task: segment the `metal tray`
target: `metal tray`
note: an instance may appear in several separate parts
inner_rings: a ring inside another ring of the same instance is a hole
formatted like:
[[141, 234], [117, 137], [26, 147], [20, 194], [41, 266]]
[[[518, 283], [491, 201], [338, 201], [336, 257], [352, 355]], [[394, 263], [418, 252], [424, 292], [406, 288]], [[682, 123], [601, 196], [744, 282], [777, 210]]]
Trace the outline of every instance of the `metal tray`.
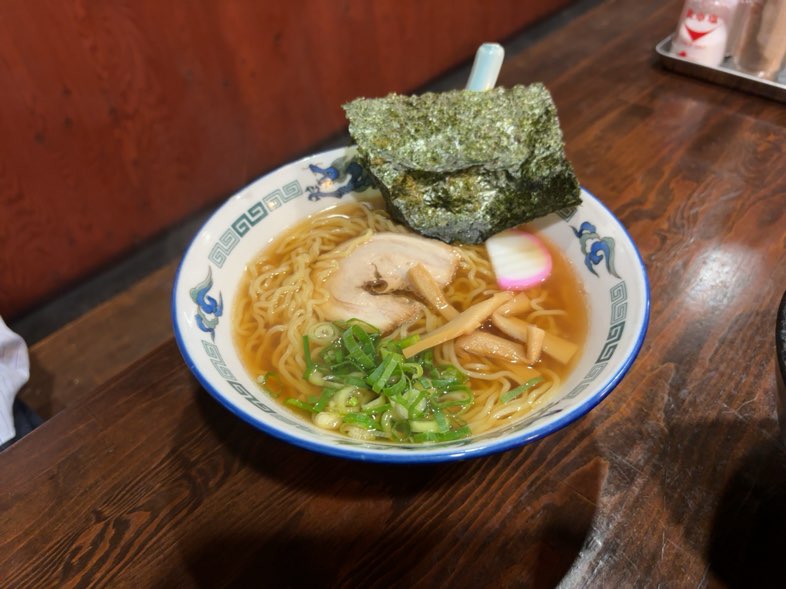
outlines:
[[781, 72], [776, 80], [766, 80], [740, 71], [735, 68], [729, 57], [719, 67], [710, 67], [694, 63], [670, 53], [672, 35], [669, 36], [656, 45], [655, 49], [664, 67], [673, 71], [729, 87], [748, 92], [786, 103], [786, 68]]

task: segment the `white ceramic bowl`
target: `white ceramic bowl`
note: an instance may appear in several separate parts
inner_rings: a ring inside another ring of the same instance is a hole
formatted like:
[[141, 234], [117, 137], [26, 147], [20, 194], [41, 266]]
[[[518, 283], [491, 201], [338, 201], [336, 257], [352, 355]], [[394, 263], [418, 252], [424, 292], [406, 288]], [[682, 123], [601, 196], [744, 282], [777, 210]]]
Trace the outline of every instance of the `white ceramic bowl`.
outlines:
[[455, 442], [423, 445], [400, 445], [358, 441], [317, 428], [264, 394], [244, 368], [231, 338], [230, 312], [245, 265], [283, 230], [310, 214], [343, 201], [368, 198], [375, 190], [366, 186], [363, 171], [353, 160], [354, 148], [341, 148], [293, 162], [252, 183], [221, 206], [198, 232], [182, 260], [173, 288], [172, 313], [175, 335], [184, 360], [207, 391], [229, 410], [264, 432], [310, 450], [341, 457], [378, 462], [438, 462], [479, 456], [512, 448], [546, 436], [586, 414], [611, 392], [630, 368], [644, 339], [649, 315], [649, 290], [645, 268], [633, 241], [618, 220], [593, 196], [584, 190], [582, 206], [543, 218], [535, 223], [564, 252], [576, 267], [589, 299], [589, 334], [577, 365], [554, 399], [521, 421], [494, 431]]

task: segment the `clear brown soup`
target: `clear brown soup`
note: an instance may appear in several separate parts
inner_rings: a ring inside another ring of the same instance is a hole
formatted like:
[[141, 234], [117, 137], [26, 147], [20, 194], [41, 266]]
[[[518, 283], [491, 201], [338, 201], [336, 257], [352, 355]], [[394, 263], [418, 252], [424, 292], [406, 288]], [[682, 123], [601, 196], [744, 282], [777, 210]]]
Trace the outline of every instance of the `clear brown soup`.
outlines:
[[[300, 244], [316, 231], [314, 220], [347, 217], [347, 206], [341, 205], [301, 222], [271, 242], [250, 262], [233, 306], [234, 339], [246, 370], [255, 379], [261, 375], [277, 375], [281, 370], [280, 359], [288, 353], [292, 355], [302, 354], [301, 333], [292, 335], [288, 345], [285, 331], [280, 331], [261, 339], [263, 331], [273, 332], [284, 329], [283, 321], [262, 326], [253, 317], [253, 310], [258, 298], [266, 295], [264, 282], [254, 286], [252, 274], [264, 268], [279, 268], [279, 273], [272, 272], [278, 280], [285, 271], [293, 244]], [[553, 268], [551, 275], [540, 286], [526, 291], [535, 295], [543, 290], [548, 292], [548, 308], [566, 310], [565, 315], [535, 322], [549, 324], [549, 331], [578, 345], [578, 351], [567, 366], [543, 355], [537, 366], [554, 372], [562, 382], [569, 374], [580, 357], [588, 329], [588, 318], [586, 297], [574, 267], [557, 247], [541, 234], [534, 232], [544, 243], [552, 256]], [[319, 393], [319, 388], [304, 381], [294, 386], [274, 376], [266, 381], [265, 387], [280, 403], [291, 397], [301, 398]], [[453, 295], [454, 285], [461, 285], [469, 269], [461, 266], [446, 294], [459, 311], [467, 305]], [[472, 251], [488, 263], [484, 246], [458, 246]], [[493, 326], [487, 325], [483, 328], [498, 334]], [[482, 384], [470, 379], [473, 388]], [[298, 368], [291, 370], [296, 375]]]

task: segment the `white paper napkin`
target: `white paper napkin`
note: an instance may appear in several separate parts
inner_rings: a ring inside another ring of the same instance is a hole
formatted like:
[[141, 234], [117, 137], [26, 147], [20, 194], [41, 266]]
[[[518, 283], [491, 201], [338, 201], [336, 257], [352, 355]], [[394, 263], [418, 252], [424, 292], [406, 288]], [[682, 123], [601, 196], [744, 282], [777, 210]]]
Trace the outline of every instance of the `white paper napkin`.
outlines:
[[13, 413], [13, 406], [15, 397], [20, 388], [26, 383], [29, 377], [29, 359], [27, 347], [23, 339], [8, 328], [0, 316], [0, 444], [14, 438], [15, 432]]

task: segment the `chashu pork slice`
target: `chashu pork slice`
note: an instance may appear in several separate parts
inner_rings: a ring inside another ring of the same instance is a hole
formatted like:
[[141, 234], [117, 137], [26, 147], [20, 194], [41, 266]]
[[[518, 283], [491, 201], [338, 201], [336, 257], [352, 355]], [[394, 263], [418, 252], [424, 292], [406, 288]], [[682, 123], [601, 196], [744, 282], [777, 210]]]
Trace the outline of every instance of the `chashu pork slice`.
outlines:
[[438, 240], [413, 235], [383, 232], [353, 240], [342, 245], [336, 252], [347, 251], [348, 255], [339, 259], [339, 268], [331, 275], [326, 285], [331, 297], [323, 307], [324, 316], [330, 320], [360, 319], [387, 333], [397, 326], [414, 320], [420, 311], [420, 303], [401, 293], [409, 288], [408, 271], [416, 265], [422, 264], [442, 288], [450, 283], [460, 262], [459, 254], [454, 248]]

